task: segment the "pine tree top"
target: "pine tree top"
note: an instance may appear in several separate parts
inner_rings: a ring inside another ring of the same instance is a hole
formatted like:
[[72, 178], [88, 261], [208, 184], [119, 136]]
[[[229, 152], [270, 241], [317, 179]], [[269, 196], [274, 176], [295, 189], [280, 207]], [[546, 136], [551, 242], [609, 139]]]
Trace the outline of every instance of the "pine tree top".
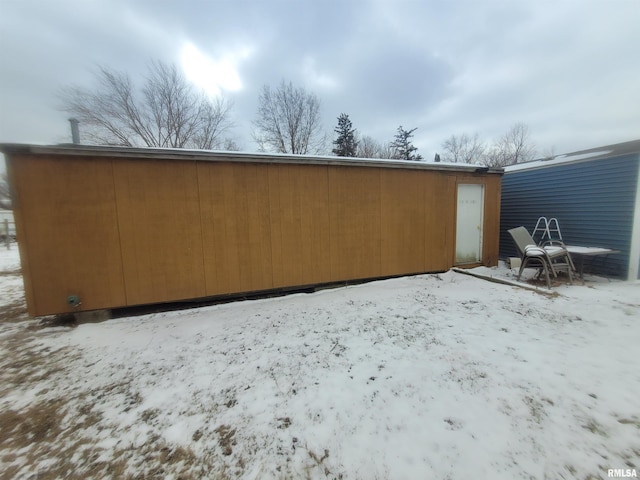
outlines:
[[338, 118], [338, 124], [334, 131], [338, 136], [332, 143], [336, 146], [332, 151], [336, 156], [352, 157], [356, 156], [358, 142], [357, 142], [355, 133], [356, 131], [353, 127], [351, 122], [347, 114], [342, 113]]
[[396, 151], [396, 158], [404, 160], [411, 160], [418, 161], [424, 158], [419, 154], [414, 154], [419, 149], [414, 146], [410, 140], [413, 136], [413, 132], [418, 129], [417, 127], [410, 130], [406, 130], [400, 125], [392, 143], [389, 145]]

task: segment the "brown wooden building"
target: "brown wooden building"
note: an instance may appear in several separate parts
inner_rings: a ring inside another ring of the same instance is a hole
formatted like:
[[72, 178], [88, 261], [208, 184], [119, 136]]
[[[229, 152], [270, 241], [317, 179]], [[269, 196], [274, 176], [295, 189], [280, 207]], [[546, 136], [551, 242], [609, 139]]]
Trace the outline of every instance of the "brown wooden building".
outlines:
[[[454, 265], [496, 265], [498, 257], [501, 171], [466, 165], [200, 151], [63, 145], [47, 146], [4, 144], [0, 148], [5, 154], [14, 197], [15, 217], [28, 309], [30, 316], [111, 308], [346, 281], [447, 270]], [[82, 303], [74, 308], [73, 295]]]

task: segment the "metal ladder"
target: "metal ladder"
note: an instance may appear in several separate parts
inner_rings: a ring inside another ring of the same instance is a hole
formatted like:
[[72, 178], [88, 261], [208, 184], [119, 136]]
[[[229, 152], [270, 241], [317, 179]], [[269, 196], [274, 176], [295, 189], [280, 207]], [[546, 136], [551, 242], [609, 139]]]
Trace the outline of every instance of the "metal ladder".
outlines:
[[[558, 221], [555, 217], [548, 220], [546, 217], [539, 217], [533, 232], [532, 236], [535, 240], [536, 233], [543, 232], [538, 243], [540, 243], [545, 240], [552, 241], [558, 241], [563, 242], [563, 240]], [[552, 237], [552, 233], [557, 234], [557, 238]]]

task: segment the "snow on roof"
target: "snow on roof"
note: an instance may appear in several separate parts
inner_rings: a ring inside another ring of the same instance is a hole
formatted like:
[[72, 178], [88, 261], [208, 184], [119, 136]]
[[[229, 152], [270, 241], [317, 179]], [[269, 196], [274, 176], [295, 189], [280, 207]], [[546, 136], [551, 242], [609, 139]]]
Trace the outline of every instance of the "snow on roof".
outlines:
[[636, 153], [640, 156], [640, 140], [636, 140], [627, 142], [585, 150], [559, 155], [545, 159], [540, 159], [509, 166], [504, 169], [506, 174], [516, 171], [549, 167], [561, 164], [582, 161], [593, 160], [607, 158]]
[[426, 161], [410, 161], [406, 160], [327, 156], [298, 155], [292, 154], [184, 149], [136, 147], [78, 145], [71, 144], [53, 145], [14, 144], [5, 143], [0, 145], [0, 151], [6, 154], [25, 153], [60, 155], [75, 155], [132, 158], [188, 160], [209, 161], [225, 161], [257, 163], [278, 163], [334, 165], [391, 168], [404, 168], [426, 170], [448, 170], [502, 174], [503, 168], [489, 168], [481, 165]]
[[549, 159], [536, 160], [519, 164], [512, 165], [505, 168], [505, 172], [509, 172], [544, 167], [581, 160], [604, 158], [607, 154], [611, 153], [611, 150], [603, 150], [595, 152], [582, 154], [573, 156], [569, 154], [558, 155]]

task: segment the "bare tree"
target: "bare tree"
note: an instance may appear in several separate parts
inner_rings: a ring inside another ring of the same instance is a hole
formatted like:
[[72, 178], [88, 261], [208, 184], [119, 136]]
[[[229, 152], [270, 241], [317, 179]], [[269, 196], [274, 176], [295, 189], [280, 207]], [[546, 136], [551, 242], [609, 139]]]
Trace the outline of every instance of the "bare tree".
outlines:
[[442, 147], [443, 149], [442, 160], [446, 162], [471, 164], [481, 162], [485, 149], [483, 142], [481, 141], [478, 132], [472, 136], [464, 133], [458, 136], [453, 135], [443, 142]]
[[542, 158], [546, 160], [551, 160], [553, 159], [557, 156], [555, 147], [553, 144], [552, 146], [545, 149], [542, 153]]
[[506, 146], [506, 149], [510, 154], [512, 160], [512, 164], [520, 163], [526, 161], [532, 160], [535, 154], [535, 145], [531, 142], [529, 128], [526, 124], [519, 122], [510, 128], [503, 136], [501, 140], [501, 143]]
[[535, 147], [530, 138], [529, 129], [526, 124], [519, 122], [514, 125], [504, 134], [499, 138], [491, 148], [487, 150], [482, 161], [486, 166], [493, 167], [501, 167], [532, 160], [535, 154]]
[[218, 147], [222, 140], [222, 135], [233, 126], [229, 118], [232, 104], [223, 98], [210, 99], [203, 92], [195, 90], [175, 66], [156, 61], [150, 64], [147, 76], [141, 88], [136, 88], [128, 74], [102, 66], [96, 72], [97, 86], [92, 90], [76, 86], [66, 87], [60, 94], [63, 104], [62, 109], [72, 114], [82, 124], [82, 134], [86, 142], [99, 144], [133, 146], [210, 149]]
[[391, 159], [394, 157], [395, 151], [389, 143], [383, 143], [379, 142], [370, 136], [363, 136], [358, 139], [357, 151], [356, 156], [362, 158]]
[[364, 136], [358, 139], [358, 145], [357, 149], [356, 156], [362, 158], [376, 158], [376, 154], [379, 150], [379, 143], [373, 138], [369, 136]]
[[12, 210], [11, 195], [10, 190], [7, 173], [3, 172], [0, 178], [0, 209], [8, 210]]
[[259, 102], [256, 120], [253, 122], [256, 129], [253, 136], [262, 151], [274, 151], [280, 153], [302, 154], [313, 153], [319, 153], [326, 148], [326, 134], [323, 133], [320, 122], [320, 102], [316, 95], [308, 92], [303, 88], [294, 87], [291, 82], [287, 83], [283, 80], [275, 90], [264, 84], [259, 95]]
[[226, 137], [224, 140], [221, 148], [225, 151], [239, 151], [242, 149], [234, 139], [230, 137]]
[[502, 167], [510, 165], [508, 158], [504, 154], [504, 152], [494, 145], [486, 150], [481, 163], [488, 167]]
[[377, 158], [384, 159], [393, 159], [397, 158], [397, 151], [391, 142], [384, 142], [380, 144], [380, 149]]

